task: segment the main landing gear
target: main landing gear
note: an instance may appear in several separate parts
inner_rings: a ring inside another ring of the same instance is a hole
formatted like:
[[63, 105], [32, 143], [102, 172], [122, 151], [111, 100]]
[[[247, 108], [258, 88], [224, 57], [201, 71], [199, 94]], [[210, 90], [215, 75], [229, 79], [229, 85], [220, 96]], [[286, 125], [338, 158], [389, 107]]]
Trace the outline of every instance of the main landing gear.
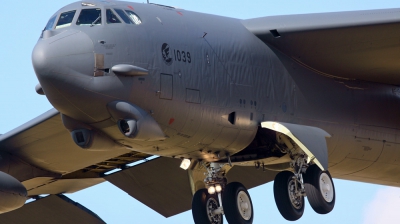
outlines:
[[323, 171], [315, 164], [311, 165], [307, 163], [307, 156], [300, 150], [294, 147], [285, 136], [280, 136], [287, 146], [287, 153], [289, 153], [292, 159], [290, 164], [294, 172], [288, 171], [283, 171], [277, 174], [274, 181], [274, 193], [275, 201], [279, 211], [284, 218], [290, 221], [295, 221], [302, 217], [304, 210], [304, 197], [307, 197], [310, 204], [314, 211], [320, 214], [326, 214], [333, 210], [335, 202], [335, 188], [329, 171]]
[[225, 177], [225, 171], [222, 169], [224, 165], [212, 163], [208, 169], [208, 174], [205, 180], [207, 188], [198, 190], [195, 194], [192, 201], [192, 212], [195, 224], [222, 224], [224, 214], [229, 224], [251, 224], [253, 221], [253, 205], [249, 194], [246, 188], [241, 183], [233, 182], [226, 185], [227, 181]]
[[[314, 211], [320, 214], [327, 214], [334, 208], [335, 200], [335, 188], [331, 176], [328, 171], [321, 170], [304, 152], [298, 145], [282, 133], [277, 136], [277, 148], [290, 156], [291, 160], [290, 165], [290, 169], [283, 171], [277, 174], [274, 181], [274, 193], [275, 201], [279, 211], [284, 218], [290, 221], [294, 221], [300, 219], [304, 213], [305, 199], [306, 195], [309, 202]], [[192, 208], [193, 217], [196, 224], [223, 224], [223, 214], [230, 224], [250, 224], [253, 222], [254, 212], [253, 205], [249, 194], [247, 190], [241, 183], [235, 182], [227, 184], [227, 180], [225, 176], [227, 170], [224, 164], [211, 163], [207, 169], [207, 176], [204, 181], [207, 188], [198, 190], [193, 197]]]

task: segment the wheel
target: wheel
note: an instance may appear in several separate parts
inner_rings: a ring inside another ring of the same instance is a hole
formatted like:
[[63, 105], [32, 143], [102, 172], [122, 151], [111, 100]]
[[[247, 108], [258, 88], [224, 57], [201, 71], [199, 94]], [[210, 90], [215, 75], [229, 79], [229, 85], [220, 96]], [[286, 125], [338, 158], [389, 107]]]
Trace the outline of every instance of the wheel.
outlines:
[[222, 224], [223, 222], [223, 218], [222, 214], [213, 214], [213, 211], [219, 207], [219, 203], [217, 198], [215, 194], [213, 195], [208, 194], [208, 193], [207, 189], [200, 189], [194, 194], [192, 202], [192, 213], [195, 224]]
[[335, 190], [333, 182], [329, 171], [322, 171], [318, 166], [314, 164], [309, 167], [306, 171], [305, 178], [304, 178], [306, 194], [309, 202], [314, 211], [320, 214], [326, 214], [333, 210], [335, 203]]
[[249, 194], [247, 190], [241, 183], [237, 182], [232, 182], [227, 185], [224, 190], [222, 200], [225, 217], [229, 224], [251, 224], [253, 221], [253, 207], [251, 199]]
[[304, 196], [296, 193], [296, 183], [297, 185], [297, 189], [301, 189], [301, 185], [293, 178], [294, 174], [289, 171], [282, 171], [276, 175], [274, 182], [274, 195], [275, 201], [279, 211], [284, 218], [289, 221], [293, 221], [297, 220], [303, 216], [304, 210]]

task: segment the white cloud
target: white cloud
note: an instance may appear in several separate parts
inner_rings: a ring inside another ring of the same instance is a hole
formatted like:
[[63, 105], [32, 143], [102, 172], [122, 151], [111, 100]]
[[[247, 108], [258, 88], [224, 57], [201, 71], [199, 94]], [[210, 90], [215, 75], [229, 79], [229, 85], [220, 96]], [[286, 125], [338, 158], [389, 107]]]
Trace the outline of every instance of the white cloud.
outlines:
[[400, 188], [386, 187], [385, 188], [378, 190], [373, 200], [365, 207], [364, 212], [364, 220], [363, 224], [396, 224], [400, 223]]

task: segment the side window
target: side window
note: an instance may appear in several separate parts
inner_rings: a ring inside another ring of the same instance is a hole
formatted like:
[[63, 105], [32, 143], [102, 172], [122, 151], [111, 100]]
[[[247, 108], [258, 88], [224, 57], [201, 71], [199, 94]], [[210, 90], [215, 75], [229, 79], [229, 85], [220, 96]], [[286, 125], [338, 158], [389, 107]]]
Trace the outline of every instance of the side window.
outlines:
[[56, 15], [52, 17], [48, 22], [44, 30], [52, 30], [55, 22], [55, 20], [57, 16], [58, 15]]
[[119, 9], [114, 9], [117, 13], [122, 19], [125, 23], [129, 24], [133, 24], [133, 23], [125, 13], [123, 10]]
[[111, 9], [108, 9], [106, 10], [107, 24], [121, 23], [121, 22], [117, 17], [112, 11]]
[[55, 29], [58, 29], [70, 26], [74, 17], [76, 10], [72, 10], [74, 11], [65, 12], [61, 14], [59, 19], [58, 21]]
[[102, 21], [101, 16], [101, 9], [97, 8], [93, 9], [83, 9], [80, 14], [79, 16], [76, 24], [81, 26], [84, 25], [88, 25], [92, 26], [97, 25], [101, 25]]
[[140, 20], [139, 16], [132, 11], [128, 10], [125, 10], [125, 11], [133, 22], [133, 23], [137, 25], [141, 24], [141, 20]]

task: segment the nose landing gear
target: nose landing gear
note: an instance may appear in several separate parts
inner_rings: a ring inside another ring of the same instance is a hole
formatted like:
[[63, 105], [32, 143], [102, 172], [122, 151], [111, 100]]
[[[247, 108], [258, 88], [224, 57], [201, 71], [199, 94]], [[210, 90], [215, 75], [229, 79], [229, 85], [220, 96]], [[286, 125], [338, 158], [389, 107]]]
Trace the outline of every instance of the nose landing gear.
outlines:
[[194, 220], [196, 224], [202, 224], [206, 223], [215, 224], [222, 224], [223, 222], [223, 217], [222, 213], [220, 213], [216, 212], [220, 206], [218, 199], [215, 195], [209, 194], [206, 189], [201, 189], [197, 191], [193, 197], [192, 204], [192, 213]]
[[251, 199], [249, 194], [247, 190], [241, 183], [237, 182], [232, 182], [226, 186], [225, 191], [223, 195], [223, 200], [222, 200], [226, 218], [229, 224], [249, 224], [253, 223], [253, 207]]
[[249, 194], [246, 188], [240, 182], [233, 182], [226, 185], [227, 181], [225, 175], [227, 171], [222, 164], [211, 163], [207, 170], [208, 171], [207, 176], [204, 181], [208, 189], [199, 189], [194, 195], [192, 202], [192, 212], [195, 224], [223, 224], [223, 215], [225, 215], [227, 221], [231, 224], [252, 224], [253, 220], [253, 205]]

